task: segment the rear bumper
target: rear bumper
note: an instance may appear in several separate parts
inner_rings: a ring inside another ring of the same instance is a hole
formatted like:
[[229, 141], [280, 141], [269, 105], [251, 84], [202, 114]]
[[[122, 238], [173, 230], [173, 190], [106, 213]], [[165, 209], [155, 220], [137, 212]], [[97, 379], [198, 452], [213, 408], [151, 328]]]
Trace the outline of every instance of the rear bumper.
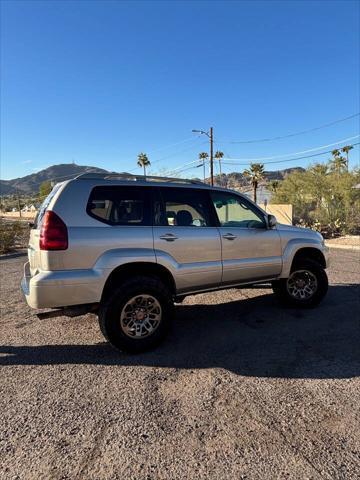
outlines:
[[24, 272], [21, 287], [24, 295], [29, 306], [36, 309], [49, 308], [55, 308], [74, 305], [96, 303], [100, 301], [107, 274], [102, 270], [40, 271], [31, 277], [29, 262], [24, 264]]

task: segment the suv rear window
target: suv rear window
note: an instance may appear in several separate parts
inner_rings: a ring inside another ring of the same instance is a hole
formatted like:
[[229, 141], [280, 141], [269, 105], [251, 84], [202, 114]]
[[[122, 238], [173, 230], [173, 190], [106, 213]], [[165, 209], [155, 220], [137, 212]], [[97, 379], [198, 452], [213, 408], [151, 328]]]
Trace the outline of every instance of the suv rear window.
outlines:
[[87, 213], [92, 217], [104, 223], [112, 225], [119, 225], [138, 226], [151, 225], [150, 220], [150, 213], [149, 209], [150, 203], [147, 199], [148, 195], [147, 189], [136, 187], [113, 186], [109, 187], [105, 186], [103, 187], [96, 187], [92, 190], [87, 207]]
[[39, 228], [40, 226], [45, 213], [51, 201], [59, 189], [62, 185], [62, 183], [57, 183], [45, 199], [41, 205], [39, 210], [35, 218], [33, 228]]

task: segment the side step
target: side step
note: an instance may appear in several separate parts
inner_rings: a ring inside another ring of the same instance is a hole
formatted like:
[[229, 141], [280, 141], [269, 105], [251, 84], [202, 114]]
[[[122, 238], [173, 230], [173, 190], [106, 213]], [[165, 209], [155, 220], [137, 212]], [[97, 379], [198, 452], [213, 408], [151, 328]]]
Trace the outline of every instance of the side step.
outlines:
[[98, 303], [93, 304], [87, 304], [65, 307], [54, 309], [44, 312], [40, 312], [35, 315], [41, 320], [49, 318], [53, 318], [63, 316], [71, 317], [71, 318], [87, 314], [88, 313], [96, 313], [99, 307]]

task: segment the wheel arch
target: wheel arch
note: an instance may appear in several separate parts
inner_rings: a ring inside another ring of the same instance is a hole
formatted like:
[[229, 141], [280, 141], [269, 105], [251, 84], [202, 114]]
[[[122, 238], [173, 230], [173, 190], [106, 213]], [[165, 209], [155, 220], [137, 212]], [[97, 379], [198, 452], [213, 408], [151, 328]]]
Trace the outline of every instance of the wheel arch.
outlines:
[[113, 269], [106, 281], [102, 292], [101, 301], [104, 301], [109, 295], [115, 286], [117, 286], [123, 281], [131, 276], [137, 275], [157, 277], [169, 288], [171, 293], [175, 295], [176, 291], [176, 287], [174, 279], [170, 271], [162, 265], [150, 262], [133, 262], [129, 263], [123, 264]]
[[293, 240], [288, 243], [283, 254], [283, 266], [280, 278], [288, 278], [294, 263], [300, 260], [306, 259], [317, 262], [322, 268], [326, 268], [328, 265], [328, 261], [326, 252], [322, 246], [316, 242], [312, 242], [302, 239], [302, 241]]
[[299, 249], [298, 249], [293, 258], [291, 267], [292, 266], [294, 265], [298, 262], [302, 260], [310, 260], [315, 262], [319, 264], [322, 268], [326, 268], [326, 262], [324, 254], [318, 249], [313, 247], [304, 247]]

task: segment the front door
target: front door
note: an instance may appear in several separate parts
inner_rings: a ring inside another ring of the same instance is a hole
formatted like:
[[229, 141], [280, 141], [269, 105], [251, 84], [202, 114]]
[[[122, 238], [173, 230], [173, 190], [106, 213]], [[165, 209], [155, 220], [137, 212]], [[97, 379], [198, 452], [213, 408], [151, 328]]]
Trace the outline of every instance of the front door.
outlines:
[[219, 232], [216, 226], [216, 221], [208, 192], [204, 189], [180, 187], [175, 188], [159, 187], [155, 191], [154, 212], [154, 245], [157, 262], [169, 269], [174, 276], [178, 292], [215, 287], [220, 286], [222, 273], [221, 252], [221, 242]]
[[232, 193], [215, 191], [210, 194], [219, 220], [219, 229], [221, 237], [223, 270], [222, 281], [223, 285], [263, 280], [275, 277], [280, 274], [282, 266], [281, 247], [280, 236], [276, 228], [272, 229], [267, 228], [267, 223], [263, 212], [242, 196]]

